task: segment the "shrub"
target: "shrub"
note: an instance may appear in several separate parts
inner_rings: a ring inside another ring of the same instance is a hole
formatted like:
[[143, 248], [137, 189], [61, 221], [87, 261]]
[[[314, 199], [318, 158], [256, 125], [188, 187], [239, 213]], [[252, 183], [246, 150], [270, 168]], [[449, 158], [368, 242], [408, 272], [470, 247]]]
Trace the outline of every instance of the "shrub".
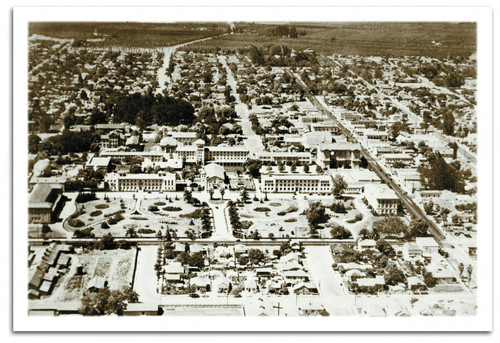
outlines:
[[344, 204], [341, 202], [336, 202], [332, 204], [331, 209], [333, 212], [338, 213], [347, 213], [347, 211]]
[[109, 229], [110, 227], [107, 222], [103, 222], [101, 225], [101, 228], [104, 229]]
[[69, 218], [68, 220], [68, 224], [73, 227], [81, 227], [85, 225], [81, 220], [72, 218]]
[[156, 233], [156, 231], [152, 229], [148, 229], [142, 228], [138, 230], [138, 233], [145, 234], [149, 234]]
[[91, 211], [90, 216], [94, 217], [98, 216], [102, 214], [102, 212], [103, 211], [97, 210], [92, 212]]
[[284, 222], [295, 222], [298, 220], [295, 218], [288, 218], [290, 219], [285, 219]]
[[125, 210], [119, 210], [113, 213], [109, 213], [104, 215], [104, 217], [110, 217], [118, 215], [120, 215], [126, 212]]
[[254, 211], [259, 212], [267, 212], [271, 211], [271, 209], [267, 207], [256, 207], [254, 210]]
[[185, 214], [180, 214], [180, 217], [183, 218], [188, 218], [197, 219], [201, 218], [201, 217], [203, 213], [203, 209], [195, 209], [193, 212]]
[[167, 204], [164, 202], [155, 202], [154, 205], [157, 206], [163, 206]]
[[281, 203], [272, 202], [268, 204], [271, 206], [276, 207], [277, 207], [281, 206]]
[[91, 232], [94, 229], [92, 228], [86, 228], [88, 229], [78, 230], [78, 229], [74, 231], [73, 237], [78, 238], [91, 238], [96, 236]]
[[149, 220], [147, 218], [141, 217], [132, 217], [129, 219], [136, 220]]
[[182, 208], [173, 206], [167, 206], [162, 209], [165, 211], [173, 211], [171, 212], [178, 211], [182, 211]]
[[298, 208], [294, 206], [290, 206], [289, 208], [283, 211], [281, 211], [277, 213], [279, 216], [283, 216], [289, 213], [295, 212], [298, 211]]
[[95, 208], [98, 209], [105, 209], [109, 208], [109, 205], [107, 204], [99, 204], [95, 205]]
[[97, 199], [95, 193], [79, 193], [76, 198], [75, 201], [75, 202], [79, 203], [83, 203]]
[[148, 207], [148, 210], [152, 212], [155, 212], [159, 210], [157, 206], [153, 205], [152, 205]]

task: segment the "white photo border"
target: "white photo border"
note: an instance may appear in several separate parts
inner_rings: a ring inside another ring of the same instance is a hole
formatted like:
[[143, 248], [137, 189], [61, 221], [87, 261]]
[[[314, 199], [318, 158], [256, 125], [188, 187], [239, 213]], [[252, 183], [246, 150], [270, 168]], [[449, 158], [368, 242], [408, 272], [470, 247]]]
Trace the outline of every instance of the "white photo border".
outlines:
[[[492, 331], [492, 280], [493, 276], [492, 233], [493, 226], [492, 215], [492, 157], [492, 132], [492, 9], [488, 7], [279, 7], [180, 7], [14, 7], [13, 40], [13, 276], [13, 331], [252, 331]], [[468, 21], [477, 23], [478, 88], [477, 92], [478, 134], [478, 256], [477, 272], [478, 278], [477, 315], [468, 317], [388, 317], [380, 318], [358, 317], [265, 317], [198, 317], [193, 321], [186, 317], [82, 317], [69, 316], [49, 317], [28, 316], [26, 255], [27, 249], [27, 207], [28, 203], [27, 174], [27, 142], [28, 132], [27, 117], [28, 53], [27, 49], [28, 23], [36, 21], [135, 21], [139, 22], [212, 21], [327, 21], [331, 22], [378, 21], [401, 22], [405, 21], [446, 22]]]

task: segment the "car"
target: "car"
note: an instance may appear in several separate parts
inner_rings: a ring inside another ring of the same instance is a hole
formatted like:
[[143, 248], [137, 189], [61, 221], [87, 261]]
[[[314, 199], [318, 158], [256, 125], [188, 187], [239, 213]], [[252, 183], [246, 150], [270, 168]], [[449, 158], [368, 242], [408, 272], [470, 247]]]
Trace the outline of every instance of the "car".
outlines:
[[199, 298], [200, 296], [196, 293], [191, 293], [189, 296], [192, 298]]

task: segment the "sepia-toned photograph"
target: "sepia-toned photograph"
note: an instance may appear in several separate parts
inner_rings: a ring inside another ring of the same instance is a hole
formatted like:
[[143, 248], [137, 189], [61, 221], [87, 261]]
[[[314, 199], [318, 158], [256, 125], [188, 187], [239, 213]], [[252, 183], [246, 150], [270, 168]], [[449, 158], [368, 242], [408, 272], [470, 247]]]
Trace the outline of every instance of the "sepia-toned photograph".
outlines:
[[478, 274], [478, 234], [491, 235], [490, 218], [478, 218], [478, 117], [486, 115], [486, 127], [492, 114], [478, 112], [478, 22], [467, 20], [393, 21], [255, 20], [178, 20], [96, 21], [89, 15], [79, 20], [31, 20], [26, 23], [27, 35], [18, 38], [26, 48], [27, 80], [21, 80], [27, 96], [27, 111], [16, 113], [27, 130], [27, 151], [18, 151], [28, 168], [19, 170], [28, 192], [23, 194], [27, 223], [19, 223], [28, 250], [13, 246], [28, 265], [16, 272], [27, 276], [15, 292], [23, 292], [27, 307], [18, 309], [30, 318], [126, 317], [131, 316], [182, 318], [193, 316], [317, 318], [319, 322], [373, 318], [391, 321], [398, 317], [427, 318], [475, 318], [479, 312], [477, 295], [482, 286]]

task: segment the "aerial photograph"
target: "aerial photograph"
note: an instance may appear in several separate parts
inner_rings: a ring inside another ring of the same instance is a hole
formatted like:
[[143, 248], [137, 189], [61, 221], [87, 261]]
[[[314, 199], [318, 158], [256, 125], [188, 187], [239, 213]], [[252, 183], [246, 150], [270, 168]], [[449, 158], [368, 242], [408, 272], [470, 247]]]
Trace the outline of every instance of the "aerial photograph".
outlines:
[[477, 242], [477, 22], [221, 22], [30, 22], [28, 26], [28, 70], [27, 157], [28, 209], [27, 238], [27, 299], [29, 316], [101, 316], [380, 317], [477, 316]]

